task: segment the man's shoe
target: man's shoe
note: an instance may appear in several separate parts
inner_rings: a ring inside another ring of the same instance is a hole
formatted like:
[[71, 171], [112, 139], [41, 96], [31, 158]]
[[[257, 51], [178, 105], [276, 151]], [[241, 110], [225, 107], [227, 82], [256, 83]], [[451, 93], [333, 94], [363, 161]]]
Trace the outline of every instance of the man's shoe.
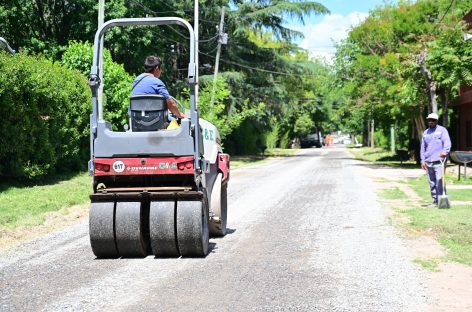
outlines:
[[430, 208], [434, 208], [438, 207], [438, 205], [437, 201], [434, 201], [426, 207]]

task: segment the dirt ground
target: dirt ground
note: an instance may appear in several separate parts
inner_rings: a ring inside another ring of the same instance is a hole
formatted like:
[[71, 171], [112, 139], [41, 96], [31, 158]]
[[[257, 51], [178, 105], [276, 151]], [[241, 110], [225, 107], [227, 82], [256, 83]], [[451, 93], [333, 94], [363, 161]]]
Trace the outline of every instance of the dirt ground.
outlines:
[[[429, 306], [423, 307], [424, 311], [443, 312], [472, 311], [472, 268], [458, 263], [450, 262], [440, 262], [436, 272], [427, 269], [423, 269], [426, 284], [436, 302]], [[423, 170], [419, 169], [408, 169], [390, 168], [375, 166], [365, 166], [365, 173], [374, 181], [379, 191], [393, 187], [397, 187], [409, 197], [408, 202], [415, 202], [424, 207], [425, 205], [420, 204], [425, 202], [406, 184], [398, 182], [408, 179], [413, 179], [425, 174]], [[424, 260], [435, 260], [444, 258], [447, 252], [446, 249], [437, 242], [434, 237], [426, 236], [422, 233], [417, 233], [405, 229], [401, 229], [399, 234], [403, 237], [412, 261], [419, 259]], [[388, 210], [388, 214], [393, 218], [393, 222], [398, 224], [409, 221], [394, 213], [393, 207], [400, 208], [406, 206], [406, 201], [402, 200], [382, 200]], [[457, 175], [457, 167], [450, 167], [447, 174]]]

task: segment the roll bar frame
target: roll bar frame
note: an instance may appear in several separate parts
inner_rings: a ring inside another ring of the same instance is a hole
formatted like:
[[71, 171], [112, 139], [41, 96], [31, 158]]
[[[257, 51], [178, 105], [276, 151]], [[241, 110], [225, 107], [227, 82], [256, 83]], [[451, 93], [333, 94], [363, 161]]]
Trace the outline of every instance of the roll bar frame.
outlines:
[[7, 41], [7, 40], [2, 37], [0, 37], [0, 47], [2, 47], [3, 46], [10, 54], [14, 54], [17, 52], [13, 49], [12, 49]]
[[103, 111], [103, 102], [98, 100], [99, 88], [102, 83], [101, 78], [103, 74], [104, 69], [101, 63], [103, 52], [104, 35], [106, 31], [114, 27], [119, 27], [149, 25], [153, 26], [166, 25], [177, 25], [185, 27], [189, 31], [190, 45], [190, 57], [188, 67], [188, 80], [190, 95], [190, 104], [191, 118], [190, 122], [192, 135], [194, 138], [195, 173], [196, 177], [201, 174], [202, 165], [200, 157], [200, 151], [203, 147], [200, 146], [199, 139], [200, 135], [199, 118], [197, 109], [198, 79], [198, 52], [196, 46], [197, 42], [195, 33], [190, 23], [183, 19], [178, 17], [152, 17], [148, 18], [128, 18], [114, 19], [106, 22], [98, 29], [95, 35], [94, 40], [93, 60], [89, 78], [89, 83], [92, 93], [92, 113], [90, 117], [90, 122], [91, 140], [90, 144], [91, 152], [91, 159], [93, 162], [94, 152], [94, 140], [97, 134], [98, 121], [103, 120], [103, 116], [99, 113]]

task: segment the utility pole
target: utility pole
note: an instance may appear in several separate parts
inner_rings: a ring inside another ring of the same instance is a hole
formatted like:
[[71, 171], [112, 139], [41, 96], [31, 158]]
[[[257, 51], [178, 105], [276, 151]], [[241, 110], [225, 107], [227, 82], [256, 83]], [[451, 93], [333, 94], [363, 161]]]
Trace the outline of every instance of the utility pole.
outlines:
[[367, 121], [367, 135], [368, 136], [364, 137], [364, 142], [362, 143], [365, 143], [368, 148], [370, 145], [370, 118], [368, 118]]
[[[103, 42], [104, 38], [100, 42], [100, 51], [99, 68], [101, 69], [100, 73], [101, 73], [99, 78], [101, 82], [99, 86], [98, 94], [97, 99], [98, 97], [98, 102], [102, 104], [102, 105], [99, 105], [100, 109], [99, 114], [99, 119], [103, 119], [103, 85], [104, 85], [103, 74], [104, 70], [103, 65], [104, 62], [103, 57], [104, 53], [103, 52]], [[104, 21], [105, 1], [106, 0], [99, 0], [98, 17], [98, 28], [99, 28], [103, 25]]]
[[223, 31], [224, 25], [225, 7], [221, 7], [221, 15], [220, 22], [218, 30], [218, 41], [217, 52], [215, 60], [215, 66], [213, 83], [211, 100], [210, 101], [210, 105], [212, 105], [213, 104], [216, 90], [217, 77], [219, 68], [219, 61], [221, 53], [221, 45], [223, 44], [227, 44], [227, 36]]
[[375, 130], [375, 123], [373, 118], [371, 121], [371, 148], [372, 148], [376, 147], [374, 146]]
[[196, 66], [195, 79], [196, 84], [195, 91], [195, 106], [198, 107], [198, 94], [199, 88], [198, 90], [199, 84], [198, 86], [199, 80], [199, 0], [194, 0], [194, 22], [195, 44], [195, 68]]

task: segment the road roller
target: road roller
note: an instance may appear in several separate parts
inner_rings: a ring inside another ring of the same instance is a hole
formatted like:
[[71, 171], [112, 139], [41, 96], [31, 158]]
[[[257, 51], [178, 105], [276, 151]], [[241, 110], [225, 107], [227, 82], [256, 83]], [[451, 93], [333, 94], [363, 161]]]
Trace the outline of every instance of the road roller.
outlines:
[[[107, 21], [97, 30], [94, 40], [93, 62], [89, 79], [89, 84], [92, 91], [92, 112], [90, 116], [90, 158], [88, 169], [93, 179], [93, 190], [90, 196], [89, 234], [92, 251], [97, 258], [132, 258], [153, 255], [157, 257], [205, 257], [209, 251], [209, 236], [225, 236], [227, 217], [227, 190], [230, 168], [229, 155], [223, 153], [218, 130], [213, 124], [200, 118], [197, 107], [198, 67], [197, 43], [193, 28], [187, 21], [176, 17], [155, 17], [151, 18], [126, 18]], [[135, 95], [130, 97], [129, 122], [124, 131], [114, 131], [111, 124], [104, 119], [101, 93], [103, 89], [103, 49], [104, 33], [114, 27], [139, 26], [177, 25], [186, 28], [189, 33], [188, 87], [190, 92], [190, 112], [186, 112], [186, 118], [180, 120], [180, 126], [169, 130], [167, 126], [171, 117], [164, 98], [159, 95]]]

